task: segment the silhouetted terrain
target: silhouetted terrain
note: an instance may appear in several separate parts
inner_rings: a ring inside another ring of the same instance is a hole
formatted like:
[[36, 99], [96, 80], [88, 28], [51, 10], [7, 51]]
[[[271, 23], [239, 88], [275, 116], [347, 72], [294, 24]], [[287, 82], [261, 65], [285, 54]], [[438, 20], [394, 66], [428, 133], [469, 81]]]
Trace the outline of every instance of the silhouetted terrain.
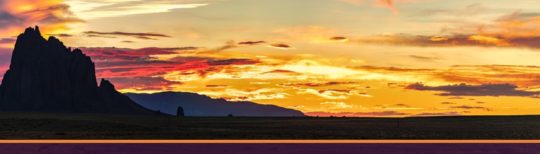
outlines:
[[57, 38], [51, 37], [47, 40], [42, 37], [39, 29], [36, 25], [36, 28], [27, 28], [24, 33], [20, 34], [17, 38], [9, 69], [5, 74], [0, 89], [0, 111], [42, 112], [87, 113], [130, 114], [135, 114], [139, 115], [144, 114], [149, 115], [155, 113], [135, 103], [125, 96], [116, 91], [113, 85], [108, 80], [102, 80], [99, 86], [97, 84], [94, 64], [90, 58], [82, 53], [79, 49], [72, 50], [63, 45]]
[[86, 56], [81, 50], [67, 48], [61, 41], [54, 37], [47, 39], [43, 38], [38, 27], [33, 28], [27, 28], [24, 33], [20, 34], [17, 38], [9, 69], [5, 74], [0, 89], [0, 111], [9, 112], [41, 112], [64, 113], [95, 113], [118, 114], [151, 115], [165, 113], [175, 116], [178, 108], [182, 109], [186, 116], [226, 116], [230, 115], [237, 116], [304, 116], [302, 112], [271, 105], [262, 105], [251, 102], [230, 102], [220, 99], [212, 99], [206, 96], [189, 93], [164, 93], [148, 95], [129, 94], [140, 104], [134, 102], [128, 97], [116, 91], [114, 85], [108, 81], [102, 79], [98, 87], [95, 74], [95, 67], [90, 57]]
[[[466, 117], [428, 117], [406, 118], [323, 118], [305, 117], [301, 112], [276, 106], [256, 104], [252, 102], [231, 102], [221, 99], [212, 99], [206, 96], [190, 93], [181, 93], [169, 92], [153, 94], [128, 94], [129, 97], [117, 92], [113, 84], [102, 79], [98, 87], [94, 65], [90, 58], [77, 49], [73, 50], [65, 47], [58, 39], [51, 37], [47, 40], [42, 37], [38, 28], [27, 28], [24, 33], [18, 36], [9, 69], [6, 73], [0, 86], [0, 139], [536, 139], [540, 138], [540, 116], [488, 116]], [[234, 116], [228, 117], [190, 117], [156, 116], [156, 112], [151, 109], [174, 115], [178, 112], [188, 116]], [[137, 100], [140, 104], [136, 103], [130, 99]]]
[[9, 139], [536, 139], [540, 138], [540, 116], [508, 116], [456, 117], [408, 118], [401, 119], [395, 118], [325, 118], [305, 117], [261, 118], [239, 117], [189, 117], [179, 118], [170, 116], [94, 115], [14, 113], [0, 113], [0, 138]]
[[301, 117], [305, 115], [301, 112], [296, 110], [288, 109], [272, 105], [263, 105], [250, 102], [230, 102], [223, 99], [213, 99], [207, 96], [192, 93], [174, 92], [163, 92], [165, 93], [147, 94], [125, 94], [136, 102], [143, 106], [153, 110], [158, 110], [164, 113], [175, 115], [179, 106], [183, 108], [185, 116], [226, 116], [230, 115], [237, 116], [262, 117]]

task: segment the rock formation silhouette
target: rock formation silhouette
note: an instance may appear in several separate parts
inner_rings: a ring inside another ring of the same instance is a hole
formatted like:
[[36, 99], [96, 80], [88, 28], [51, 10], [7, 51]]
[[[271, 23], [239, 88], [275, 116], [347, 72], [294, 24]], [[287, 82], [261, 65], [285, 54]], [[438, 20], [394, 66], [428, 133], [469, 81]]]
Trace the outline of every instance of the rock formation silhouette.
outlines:
[[177, 109], [177, 111], [176, 116], [179, 117], [184, 117], [185, 115], [184, 110], [180, 105]]
[[37, 25], [35, 28], [27, 28], [24, 33], [20, 34], [17, 38], [9, 69], [5, 74], [0, 87], [0, 111], [21, 112], [52, 112], [75, 113], [99, 113], [122, 114], [153, 114], [153, 112], [139, 105], [126, 96], [116, 91], [112, 83], [102, 79], [98, 87], [95, 72], [95, 67], [90, 57], [86, 56], [81, 50], [68, 48], [59, 40], [52, 36], [47, 39], [43, 38]]

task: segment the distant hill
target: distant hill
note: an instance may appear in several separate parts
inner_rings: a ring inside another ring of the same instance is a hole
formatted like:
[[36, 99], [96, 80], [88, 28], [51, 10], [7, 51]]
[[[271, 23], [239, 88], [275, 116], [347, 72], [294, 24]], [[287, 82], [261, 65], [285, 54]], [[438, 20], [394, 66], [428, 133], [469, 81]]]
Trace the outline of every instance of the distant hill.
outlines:
[[230, 114], [234, 116], [265, 117], [300, 117], [305, 116], [302, 112], [295, 110], [280, 107], [273, 105], [263, 105], [250, 102], [232, 102], [221, 99], [213, 99], [207, 96], [192, 93], [176, 92], [162, 92], [164, 93], [148, 94], [136, 94], [130, 93], [126, 95], [141, 105], [153, 110], [158, 110], [164, 113], [175, 115], [179, 106], [183, 108], [186, 116], [227, 116]]
[[5, 74], [0, 87], [0, 111], [21, 112], [36, 112], [89, 113], [129, 114], [144, 115], [155, 114], [155, 113], [139, 105], [115, 90], [114, 86], [108, 80], [101, 80], [98, 87], [95, 74], [95, 67], [90, 57], [86, 56], [81, 50], [77, 49], [72, 50], [64, 45], [61, 41], [54, 37], [47, 39], [43, 38], [37, 25], [35, 28], [27, 28], [24, 33], [20, 34], [17, 39], [12, 55], [11, 63], [9, 69]]

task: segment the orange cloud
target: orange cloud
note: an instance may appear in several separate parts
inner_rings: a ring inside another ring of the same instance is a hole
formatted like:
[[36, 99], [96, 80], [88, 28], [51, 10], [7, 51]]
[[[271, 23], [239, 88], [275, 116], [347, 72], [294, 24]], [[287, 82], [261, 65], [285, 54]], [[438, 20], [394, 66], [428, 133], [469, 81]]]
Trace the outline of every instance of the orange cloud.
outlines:
[[499, 35], [502, 37], [511, 39], [512, 38], [535, 37], [540, 36], [540, 30], [536, 27], [540, 26], [540, 15], [535, 13], [522, 13], [521, 11], [517, 11], [510, 14], [501, 17], [495, 20], [495, 24], [478, 28], [478, 34], [495, 35]]
[[498, 46], [505, 46], [509, 43], [504, 40], [496, 37], [489, 36], [477, 35], [472, 35], [467, 38], [471, 41], [474, 41], [479, 42], [485, 44], [490, 44]]
[[427, 86], [421, 83], [417, 83], [406, 86], [406, 89], [409, 89], [423, 91], [438, 91], [443, 92], [436, 95], [445, 96], [497, 96], [495, 97], [502, 96], [508, 96], [537, 97], [539, 94], [539, 92], [519, 90], [517, 86], [512, 84], [491, 84], [473, 85], [469, 85], [464, 83], [452, 85], [436, 86]]
[[540, 35], [536, 36], [520, 37], [509, 38], [511, 37], [504, 37], [505, 33], [498, 33], [494, 34], [454, 34], [446, 36], [414, 35], [407, 34], [387, 35], [382, 35], [367, 37], [357, 38], [350, 42], [365, 44], [384, 44], [393, 45], [416, 46], [473, 46], [496, 47], [520, 47], [540, 49]]
[[434, 76], [438, 78], [442, 79], [446, 81], [457, 83], [463, 82], [471, 84], [500, 84], [511, 83], [519, 86], [520, 87], [529, 87], [534, 88], [539, 86], [540, 82], [537, 78], [540, 74], [540, 67], [534, 66], [526, 66], [504, 65], [485, 65], [475, 66], [460, 65], [456, 66], [453, 66], [446, 70], [442, 70], [434, 72]]
[[[413, 74], [417, 77], [423, 78], [425, 82], [436, 85], [453, 84], [465, 83], [474, 85], [497, 84], [510, 84], [518, 86], [522, 90], [538, 90], [540, 87], [540, 80], [536, 77], [540, 77], [540, 67], [536, 66], [503, 65], [457, 65], [446, 68], [434, 69], [409, 68], [391, 67], [362, 66], [354, 68], [375, 73], [394, 74], [398, 74], [402, 76]], [[407, 86], [400, 86], [403, 87]]]
[[67, 29], [66, 23], [79, 22], [83, 21], [74, 16], [74, 14], [70, 11], [68, 5], [64, 4], [62, 0], [18, 0], [14, 1], [0, 1], [0, 31], [1, 37], [10, 37], [16, 35], [26, 27], [34, 25], [40, 25], [41, 29], [44, 34], [55, 33], [59, 33]]
[[498, 18], [490, 23], [483, 24], [482, 26], [467, 26], [459, 32], [444, 32], [451, 34], [423, 35], [400, 34], [392, 35], [382, 35], [352, 39], [354, 40], [351, 42], [364, 43], [399, 45], [422, 46], [477, 46], [500, 47], [518, 47], [540, 49], [540, 29], [536, 28], [540, 26], [540, 14], [536, 13], [522, 13], [518, 11]]

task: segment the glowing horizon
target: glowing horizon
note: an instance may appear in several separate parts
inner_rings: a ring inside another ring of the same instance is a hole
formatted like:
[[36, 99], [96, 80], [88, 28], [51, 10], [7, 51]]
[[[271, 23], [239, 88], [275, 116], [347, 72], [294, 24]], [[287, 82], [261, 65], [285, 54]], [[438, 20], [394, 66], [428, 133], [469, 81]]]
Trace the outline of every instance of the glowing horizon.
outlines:
[[43, 35], [59, 37], [68, 46], [80, 48], [96, 62], [97, 77], [110, 79], [122, 93], [154, 93], [167, 91], [192, 92], [233, 101], [250, 101], [295, 109], [314, 116], [388, 116], [392, 117], [413, 116], [466, 115], [515, 115], [540, 114], [540, 29], [540, 9], [533, 7], [540, 4], [536, 1], [525, 1], [518, 3], [507, 1], [490, 2], [478, 0], [466, 1], [416, 0], [315, 0], [308, 2], [283, 0], [269, 1], [234, 0], [182, 0], [160, 1], [122, 0], [33, 0], [10, 1], [2, 0], [0, 7], [0, 75], [7, 69], [15, 37], [28, 26], [41, 25]]

